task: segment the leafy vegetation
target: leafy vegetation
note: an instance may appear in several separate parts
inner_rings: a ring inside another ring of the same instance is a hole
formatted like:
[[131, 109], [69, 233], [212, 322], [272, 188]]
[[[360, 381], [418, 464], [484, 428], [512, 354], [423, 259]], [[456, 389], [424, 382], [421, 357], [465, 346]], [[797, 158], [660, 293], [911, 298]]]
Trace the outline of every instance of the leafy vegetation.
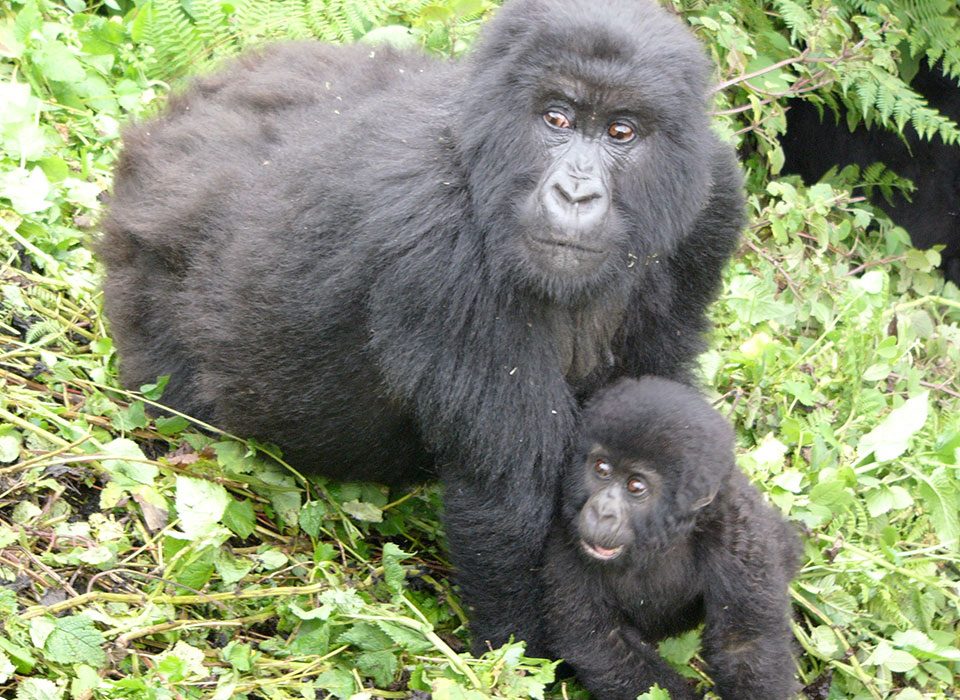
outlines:
[[[88, 250], [119, 145], [119, 125], [155, 109], [169, 86], [183, 75], [266, 39], [385, 40], [456, 56], [467, 46], [493, 4], [484, 0], [273, 0], [23, 1], [0, 6], [0, 621], [0, 695], [25, 700], [64, 698], [387, 698], [578, 697], [575, 682], [553, 682], [553, 665], [525, 658], [516, 644], [475, 659], [462, 652], [465, 616], [452, 589], [437, 522], [438, 496], [430, 487], [391, 493], [377, 486], [304, 480], [264, 446], [193, 429], [186, 417], [149, 419], [144, 408], [162, 398], [162, 381], [135, 394], [116, 387], [116, 358], [99, 308], [98, 267]], [[851, 119], [955, 142], [960, 132], [904, 84], [921, 61], [942, 61], [949, 74], [960, 76], [960, 10], [952, 0], [722, 0], [674, 0], [717, 61], [716, 128], [740, 146], [747, 169], [752, 221], [715, 310], [714, 348], [702, 358], [704, 384], [738, 428], [742, 466], [775, 503], [806, 532], [806, 562], [793, 587], [800, 674], [808, 698], [949, 698], [955, 691], [960, 663], [960, 480], [960, 292], [935, 274], [938, 252], [910, 249], [907, 235], [864, 202], [859, 186], [899, 186], [895, 175], [868, 169], [851, 190], [779, 176], [785, 99], [797, 94], [829, 105], [846, 104]], [[704, 677], [695, 633], [663, 644], [664, 654], [693, 677]]]

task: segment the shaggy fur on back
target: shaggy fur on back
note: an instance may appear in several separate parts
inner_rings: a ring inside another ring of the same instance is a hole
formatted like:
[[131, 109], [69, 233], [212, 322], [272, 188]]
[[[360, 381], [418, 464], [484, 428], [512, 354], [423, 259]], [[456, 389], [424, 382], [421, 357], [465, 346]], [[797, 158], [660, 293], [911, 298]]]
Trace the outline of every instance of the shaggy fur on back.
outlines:
[[[734, 249], [743, 220], [741, 178], [732, 150], [710, 134], [706, 112], [709, 67], [701, 48], [682, 24], [652, 3], [635, 0], [513, 0], [486, 27], [473, 54], [460, 64], [372, 46], [281, 45], [238, 59], [174, 97], [162, 115], [126, 130], [115, 190], [98, 250], [106, 266], [105, 303], [120, 354], [122, 379], [131, 388], [170, 374], [164, 403], [237, 433], [276, 442], [297, 467], [343, 479], [400, 482], [439, 476], [445, 484], [446, 530], [465, 596], [474, 607], [474, 636], [500, 642], [512, 631], [531, 640], [537, 636], [536, 583], [532, 573], [554, 508], [556, 476], [575, 438], [579, 400], [613, 377], [646, 373], [685, 379], [703, 343], [706, 307], [718, 291], [721, 268]], [[614, 208], [624, 227], [608, 262], [589, 279], [544, 278], [517, 251], [517, 209], [537, 185], [545, 166], [541, 115], [532, 110], [543, 84], [572, 78], [592, 95], [641, 99], [655, 109], [652, 131], [635, 159], [610, 180]]]

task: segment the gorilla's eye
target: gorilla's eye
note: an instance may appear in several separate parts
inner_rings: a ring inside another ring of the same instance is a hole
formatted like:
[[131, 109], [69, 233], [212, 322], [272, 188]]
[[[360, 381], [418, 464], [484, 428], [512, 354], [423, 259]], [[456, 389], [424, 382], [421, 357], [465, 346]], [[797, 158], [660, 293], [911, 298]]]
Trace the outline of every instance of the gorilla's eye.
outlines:
[[599, 458], [594, 465], [594, 472], [600, 477], [605, 479], [611, 476], [613, 472], [613, 468], [610, 463]]
[[621, 143], [626, 143], [632, 141], [636, 135], [636, 131], [634, 127], [626, 122], [619, 121], [611, 124], [608, 128], [607, 134], [614, 140]]
[[629, 493], [635, 496], [641, 496], [646, 494], [648, 489], [647, 484], [641, 479], [637, 477], [632, 477], [627, 483], [626, 487]]
[[572, 128], [571, 120], [562, 112], [551, 110], [544, 113], [543, 118], [547, 124], [554, 128], [564, 130]]

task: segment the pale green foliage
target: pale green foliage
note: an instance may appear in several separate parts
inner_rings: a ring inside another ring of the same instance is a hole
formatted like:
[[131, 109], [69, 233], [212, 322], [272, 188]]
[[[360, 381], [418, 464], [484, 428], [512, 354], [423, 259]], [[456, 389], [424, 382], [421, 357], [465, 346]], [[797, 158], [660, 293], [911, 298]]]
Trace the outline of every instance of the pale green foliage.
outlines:
[[[365, 697], [419, 691], [441, 698], [585, 697], [575, 683], [553, 684], [553, 665], [526, 659], [514, 644], [474, 660], [459, 650], [466, 618], [451, 587], [437, 517], [439, 498], [431, 488], [391, 494], [379, 486], [304, 480], [275, 459], [271, 447], [193, 431], [184, 416], [149, 417], [145, 406], [162, 398], [165, 377], [134, 395], [116, 389], [116, 356], [99, 310], [98, 269], [86, 246], [118, 151], [119, 124], [156, 107], [167, 82], [247, 47], [278, 38], [391, 41], [454, 56], [465, 50], [493, 3], [480, 0], [160, 0], [18, 1], [0, 8], [0, 615], [0, 696], [114, 699]], [[906, 234], [861, 200], [863, 193], [909, 190], [911, 185], [881, 165], [844, 171], [811, 188], [777, 175], [783, 163], [784, 101], [797, 93], [830, 107], [845, 103], [850, 120], [952, 140], [957, 129], [927, 108], [905, 83], [920, 61], [943, 59], [951, 72], [960, 73], [959, 11], [954, 0], [769, 0], [674, 0], [717, 62], [716, 129], [741, 147], [747, 172], [751, 224], [713, 312], [716, 330], [702, 365], [703, 383], [738, 429], [740, 464], [774, 504], [806, 531], [804, 566], [793, 587], [800, 679], [812, 698], [940, 700], [958, 686], [960, 527], [960, 292], [937, 275], [938, 252], [911, 250]], [[660, 645], [663, 656], [709, 688], [693, 632]], [[659, 700], [667, 693], [654, 689], [642, 697]]]

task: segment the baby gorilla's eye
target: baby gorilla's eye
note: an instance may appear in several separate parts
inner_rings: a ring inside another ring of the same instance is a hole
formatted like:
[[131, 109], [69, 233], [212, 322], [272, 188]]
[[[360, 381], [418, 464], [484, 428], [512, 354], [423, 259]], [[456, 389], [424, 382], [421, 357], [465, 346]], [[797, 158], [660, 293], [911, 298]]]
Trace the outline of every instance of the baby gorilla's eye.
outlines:
[[613, 468], [610, 463], [599, 458], [594, 465], [594, 472], [600, 477], [605, 479], [611, 476], [613, 472]]
[[632, 477], [627, 483], [626, 487], [629, 493], [635, 496], [641, 496], [646, 494], [648, 490], [646, 483], [640, 478], [636, 477]]
[[547, 124], [554, 128], [564, 130], [572, 128], [571, 120], [562, 112], [551, 110], [544, 113], [543, 118]]

